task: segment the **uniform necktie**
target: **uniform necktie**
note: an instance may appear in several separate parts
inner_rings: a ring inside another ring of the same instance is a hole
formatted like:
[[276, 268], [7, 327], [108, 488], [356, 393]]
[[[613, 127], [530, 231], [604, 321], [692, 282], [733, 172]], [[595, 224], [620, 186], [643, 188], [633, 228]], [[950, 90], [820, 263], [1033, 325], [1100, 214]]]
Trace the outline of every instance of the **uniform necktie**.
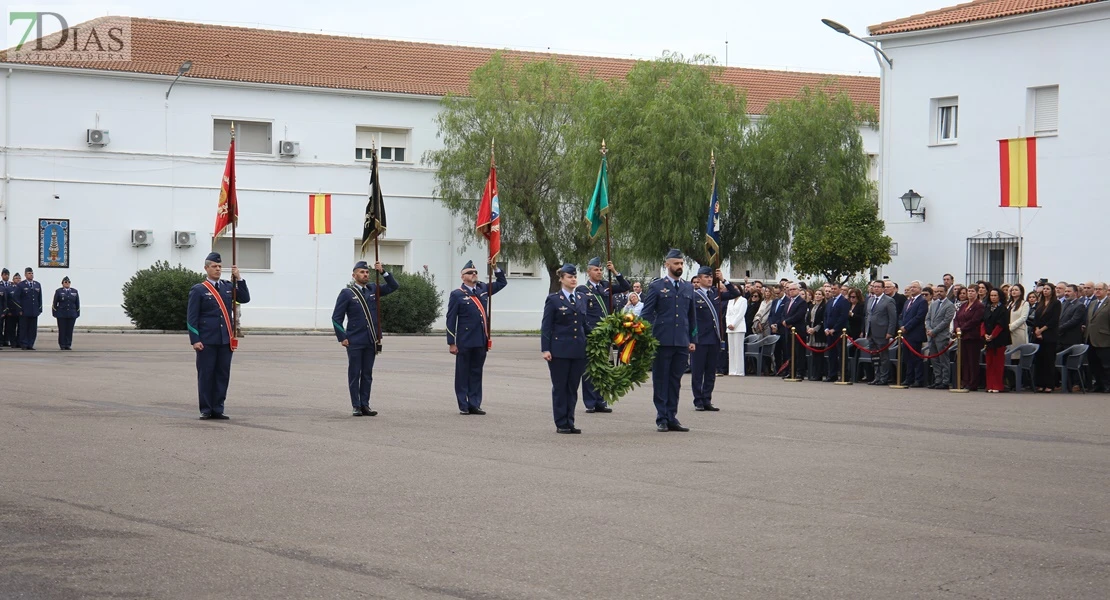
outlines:
[[575, 304], [576, 300], [575, 296], [572, 292], [569, 297], [571, 303], [574, 304]]

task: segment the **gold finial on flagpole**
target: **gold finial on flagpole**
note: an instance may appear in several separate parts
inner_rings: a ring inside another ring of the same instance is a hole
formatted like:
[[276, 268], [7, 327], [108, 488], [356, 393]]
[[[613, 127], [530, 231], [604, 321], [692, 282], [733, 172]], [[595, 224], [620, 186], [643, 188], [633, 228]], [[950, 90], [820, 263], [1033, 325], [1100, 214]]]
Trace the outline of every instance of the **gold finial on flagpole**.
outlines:
[[230, 128], [231, 138], [233, 141], [235, 138], [235, 127], [234, 122], [231, 122]]
[[601, 153], [604, 157], [607, 153], [607, 149], [605, 140], [603, 138], [601, 145]]

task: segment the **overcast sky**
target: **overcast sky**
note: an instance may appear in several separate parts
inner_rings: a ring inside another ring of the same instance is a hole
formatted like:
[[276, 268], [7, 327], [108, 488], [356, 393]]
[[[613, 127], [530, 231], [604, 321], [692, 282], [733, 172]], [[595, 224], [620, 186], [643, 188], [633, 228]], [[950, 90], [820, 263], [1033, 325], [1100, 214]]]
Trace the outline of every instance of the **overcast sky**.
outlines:
[[[687, 55], [710, 54], [725, 63], [725, 39], [728, 43], [728, 65], [735, 66], [873, 75], [880, 74], [873, 53], [859, 42], [833, 32], [819, 21], [823, 16], [841, 22], [862, 38], [868, 25], [957, 4], [960, 0], [745, 0], [691, 2], [648, 0], [532, 2], [517, 0], [486, 0], [479, 2], [436, 0], [318, 0], [311, 2], [281, 2], [254, 0], [125, 0], [62, 2], [6, 2], [5, 10], [56, 10], [72, 22], [107, 13], [234, 25], [500, 48], [650, 59], [672, 50]], [[5, 47], [15, 44], [9, 25]]]

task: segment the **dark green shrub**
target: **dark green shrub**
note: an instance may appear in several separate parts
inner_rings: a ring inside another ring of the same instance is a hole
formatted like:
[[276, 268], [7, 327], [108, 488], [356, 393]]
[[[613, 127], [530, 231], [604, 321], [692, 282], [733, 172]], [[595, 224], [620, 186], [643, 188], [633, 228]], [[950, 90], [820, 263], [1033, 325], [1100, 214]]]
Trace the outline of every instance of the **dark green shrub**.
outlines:
[[[385, 332], [394, 333], [427, 333], [431, 331], [431, 325], [442, 313], [443, 302], [435, 285], [434, 276], [429, 274], [426, 267], [422, 274], [410, 274], [397, 272], [393, 274], [399, 285], [399, 289], [381, 298], [382, 327]], [[374, 281], [372, 273], [371, 281]]]
[[138, 271], [123, 287], [123, 310], [138, 329], [149, 329], [179, 331], [186, 331], [186, 315], [189, 292], [192, 286], [203, 281], [205, 277], [202, 273], [189, 270], [181, 265], [172, 268], [167, 261], [158, 261], [152, 267]]

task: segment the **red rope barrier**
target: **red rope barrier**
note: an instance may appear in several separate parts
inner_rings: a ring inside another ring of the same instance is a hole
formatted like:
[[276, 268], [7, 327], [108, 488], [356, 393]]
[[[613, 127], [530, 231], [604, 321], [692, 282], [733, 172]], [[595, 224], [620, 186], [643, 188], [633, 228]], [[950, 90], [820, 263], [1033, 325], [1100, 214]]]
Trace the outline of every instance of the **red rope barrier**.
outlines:
[[942, 355], [943, 355], [956, 344], [955, 340], [953, 340], [942, 350], [938, 353], [934, 355], [924, 355], [920, 353], [914, 348], [912, 344], [906, 345], [906, 348], [911, 352], [920, 358], [924, 360], [929, 360], [937, 358]]
[[860, 350], [868, 353], [872, 355], [876, 355], [887, 350], [893, 345], [896, 340], [892, 338], [885, 347], [873, 351], [866, 347], [862, 346], [855, 340], [850, 340], [853, 346]]
[[822, 349], [815, 348], [810, 346], [803, 340], [799, 334], [795, 330], [794, 335], [799, 343], [805, 348], [810, 351], [818, 354], [822, 354], [828, 352], [836, 347], [835, 344], [827, 346], [826, 348]]

